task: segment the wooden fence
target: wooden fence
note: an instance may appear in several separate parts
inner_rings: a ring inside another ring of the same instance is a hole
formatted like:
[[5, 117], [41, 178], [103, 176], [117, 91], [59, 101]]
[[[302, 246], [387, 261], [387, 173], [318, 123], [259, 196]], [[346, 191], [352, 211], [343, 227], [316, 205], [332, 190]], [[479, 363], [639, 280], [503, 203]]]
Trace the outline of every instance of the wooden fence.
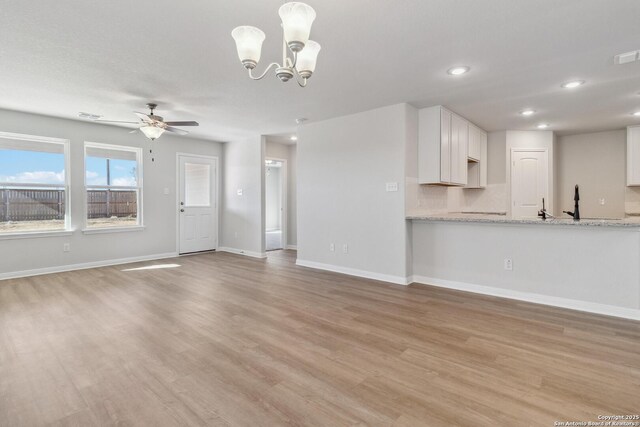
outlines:
[[[0, 189], [0, 222], [15, 221], [63, 220], [65, 216], [65, 191], [56, 189], [44, 190], [11, 188], [9, 189]], [[87, 196], [88, 218], [137, 217], [137, 191], [89, 190]]]

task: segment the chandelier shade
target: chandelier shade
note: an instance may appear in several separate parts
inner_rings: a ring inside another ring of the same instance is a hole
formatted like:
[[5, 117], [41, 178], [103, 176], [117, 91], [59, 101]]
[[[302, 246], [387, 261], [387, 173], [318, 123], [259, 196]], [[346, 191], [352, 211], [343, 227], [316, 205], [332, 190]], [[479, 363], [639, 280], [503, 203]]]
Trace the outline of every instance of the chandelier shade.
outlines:
[[152, 141], [160, 137], [165, 131], [166, 130], [162, 128], [157, 126], [148, 125], [140, 128], [140, 129], [148, 139], [152, 140]]
[[303, 49], [298, 53], [296, 67], [301, 76], [310, 76], [315, 70], [317, 59], [318, 54], [321, 49], [320, 44], [312, 40], [308, 40]]
[[234, 29], [231, 34], [235, 41], [238, 55], [239, 58], [243, 64], [250, 64], [254, 67], [260, 61], [262, 45], [265, 38], [265, 33], [256, 27], [248, 26], [239, 26]]
[[308, 41], [312, 24], [316, 17], [316, 13], [312, 7], [304, 3], [298, 2], [290, 2], [281, 6], [279, 10], [279, 14], [281, 18], [284, 32], [284, 37], [292, 51], [300, 51]]

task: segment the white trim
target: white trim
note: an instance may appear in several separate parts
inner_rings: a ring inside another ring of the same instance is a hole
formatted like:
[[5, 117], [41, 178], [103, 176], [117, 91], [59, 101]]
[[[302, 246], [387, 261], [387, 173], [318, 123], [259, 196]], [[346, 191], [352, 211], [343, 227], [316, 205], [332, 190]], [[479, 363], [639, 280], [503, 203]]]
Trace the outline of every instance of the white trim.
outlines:
[[147, 227], [143, 226], [131, 226], [127, 227], [122, 227], [100, 228], [87, 228], [82, 230], [82, 233], [86, 235], [97, 234], [119, 233], [124, 232], [133, 232], [142, 231]]
[[296, 261], [296, 265], [316, 269], [328, 271], [370, 279], [402, 285], [408, 285], [409, 281], [406, 277], [389, 275], [339, 266], [298, 259]]
[[214, 247], [212, 250], [220, 250], [219, 246], [220, 236], [220, 194], [221, 190], [220, 173], [220, 161], [218, 156], [203, 155], [197, 154], [192, 154], [184, 152], [176, 152], [176, 191], [175, 195], [176, 211], [176, 252], [180, 254], [180, 204], [179, 204], [181, 184], [180, 179], [180, 156], [214, 160], [215, 174], [216, 181], [215, 186], [216, 195], [215, 200], [215, 225], [216, 235]]
[[297, 245], [286, 245], [286, 249], [289, 250], [296, 250], [297, 252]]
[[178, 257], [178, 253], [165, 253], [161, 254], [157, 254], [144, 256], [107, 260], [58, 266], [36, 269], [19, 271], [4, 273], [0, 273], [0, 280], [12, 279], [16, 278], [34, 276], [55, 273], [93, 268], [116, 265], [155, 260]]
[[249, 257], [263, 259], [267, 257], [266, 253], [261, 253], [249, 251], [245, 251], [245, 250], [227, 247], [219, 247], [217, 250], [220, 252], [225, 252], [234, 254], [247, 256]]
[[409, 278], [411, 283], [419, 284], [468, 292], [505, 298], [539, 304], [604, 315], [636, 320], [640, 320], [640, 309], [635, 309], [608, 305], [584, 301], [538, 294], [511, 290], [474, 284], [427, 277], [417, 275]]
[[27, 231], [23, 232], [7, 233], [0, 233], [0, 240], [5, 240], [26, 239], [33, 238], [56, 237], [69, 236], [73, 235], [75, 230], [65, 230], [33, 231], [31, 232]]

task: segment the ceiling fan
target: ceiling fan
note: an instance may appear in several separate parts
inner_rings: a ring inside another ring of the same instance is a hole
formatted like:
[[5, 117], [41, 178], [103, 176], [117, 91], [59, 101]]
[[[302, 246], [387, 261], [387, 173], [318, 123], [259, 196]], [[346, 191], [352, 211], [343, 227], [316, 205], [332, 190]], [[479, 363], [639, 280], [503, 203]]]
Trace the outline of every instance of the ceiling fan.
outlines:
[[187, 135], [188, 132], [176, 127], [193, 126], [199, 126], [199, 123], [195, 121], [164, 121], [163, 117], [155, 115], [153, 111], [157, 108], [157, 104], [153, 103], [148, 103], [147, 106], [150, 110], [149, 114], [134, 112], [134, 114], [141, 120], [137, 121], [126, 121], [104, 120], [98, 118], [94, 118], [95, 122], [110, 123], [135, 124], [140, 126], [139, 128], [129, 133], [134, 133], [140, 131], [149, 139], [152, 141], [160, 137], [165, 131], [175, 133], [179, 135]]

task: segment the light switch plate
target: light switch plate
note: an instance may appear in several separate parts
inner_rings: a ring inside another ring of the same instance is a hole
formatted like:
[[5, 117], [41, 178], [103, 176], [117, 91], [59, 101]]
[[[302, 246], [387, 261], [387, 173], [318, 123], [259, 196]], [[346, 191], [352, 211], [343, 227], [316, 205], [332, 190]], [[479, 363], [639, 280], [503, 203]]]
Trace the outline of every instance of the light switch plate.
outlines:
[[165, 195], [169, 195], [170, 193], [170, 189], [168, 188], [164, 188], [164, 193]]
[[386, 184], [386, 191], [389, 192], [397, 192], [399, 188], [397, 182], [389, 182], [387, 183]]

